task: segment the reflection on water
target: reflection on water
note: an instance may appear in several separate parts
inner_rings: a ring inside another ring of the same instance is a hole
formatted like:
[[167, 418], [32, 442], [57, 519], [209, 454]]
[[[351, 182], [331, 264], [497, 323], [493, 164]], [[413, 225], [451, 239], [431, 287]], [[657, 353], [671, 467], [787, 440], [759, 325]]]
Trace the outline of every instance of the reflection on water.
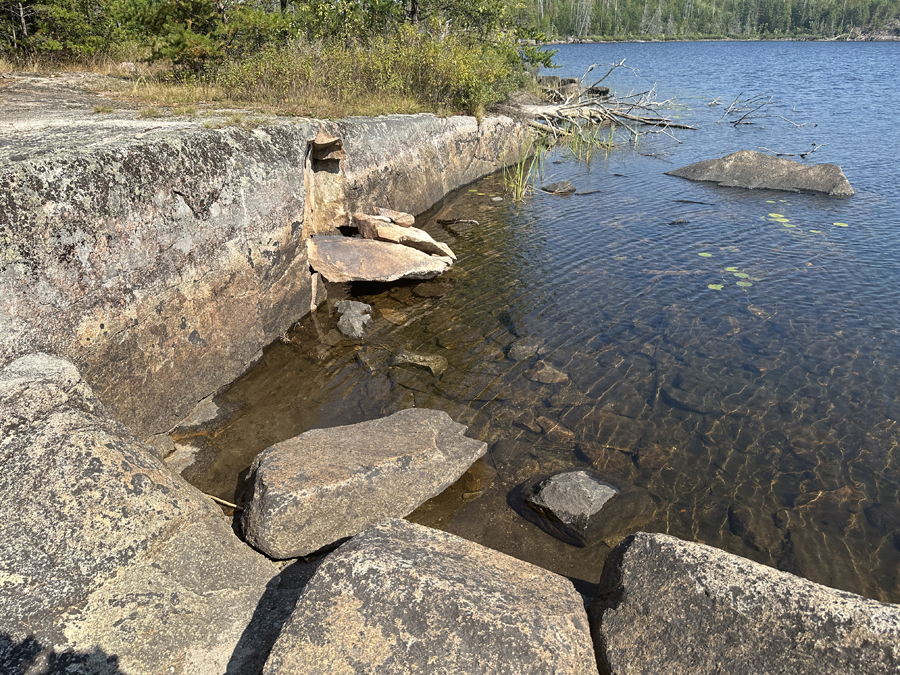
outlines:
[[[239, 476], [262, 448], [311, 428], [357, 422], [413, 406], [443, 409], [489, 445], [487, 480], [455, 486], [417, 511], [412, 517], [580, 580], [584, 591], [597, 581], [608, 546], [577, 548], [555, 539], [516, 514], [507, 496], [527, 480], [564, 468], [589, 467], [642, 487], [654, 495], [660, 507], [645, 529], [701, 541], [835, 587], [890, 601], [900, 601], [900, 501], [898, 497], [900, 350], [900, 309], [894, 299], [900, 268], [896, 263], [896, 195], [855, 183], [859, 194], [850, 200], [712, 188], [661, 175], [693, 154], [722, 155], [705, 147], [681, 150], [662, 139], [583, 167], [559, 155], [546, 180], [568, 178], [591, 195], [560, 197], [537, 194], [521, 206], [490, 200], [504, 191], [497, 175], [450, 196], [420, 220], [435, 237], [451, 246], [460, 259], [450, 273], [435, 281], [396, 286], [346, 285], [331, 292], [372, 304], [374, 319], [362, 341], [342, 339], [326, 309], [304, 319], [290, 334], [294, 344], [275, 343], [259, 366], [220, 399], [235, 404], [231, 420], [212, 431], [205, 459], [187, 473], [199, 487], [230, 500], [241, 490]], [[389, 355], [401, 349], [444, 356], [450, 366], [438, 376], [414, 365], [390, 366]], [[474, 218], [479, 224], [438, 225], [437, 219]]]

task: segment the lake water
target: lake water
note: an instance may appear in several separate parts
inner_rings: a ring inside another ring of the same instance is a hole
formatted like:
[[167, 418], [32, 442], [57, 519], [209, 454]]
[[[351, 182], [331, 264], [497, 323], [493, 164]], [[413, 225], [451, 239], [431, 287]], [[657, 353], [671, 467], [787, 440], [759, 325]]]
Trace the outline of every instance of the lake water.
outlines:
[[[619, 69], [605, 82], [621, 93], [644, 91], [657, 83], [658, 99], [676, 98], [668, 113], [700, 129], [646, 137], [580, 164], [558, 151], [545, 161], [544, 183], [569, 178], [583, 195], [559, 197], [538, 193], [513, 204], [497, 175], [454, 193], [418, 220], [460, 258], [445, 279], [393, 287], [337, 286], [331, 295], [372, 303], [376, 319], [361, 342], [341, 339], [323, 311], [304, 319], [291, 333], [297, 344], [274, 343], [261, 364], [219, 398], [235, 410], [229, 420], [200, 439], [208, 449], [186, 475], [203, 489], [228, 499], [241, 498], [243, 470], [264, 447], [309, 429], [366, 420], [414, 405], [443, 409], [490, 445], [486, 460], [498, 473], [482, 490], [457, 484], [411, 517], [567, 575], [588, 593], [599, 577], [608, 544], [579, 548], [556, 539], [519, 514], [516, 492], [528, 480], [570, 467], [592, 468], [648, 490], [660, 505], [654, 517], [640, 527], [716, 546], [823, 583], [886, 601], [900, 601], [900, 187], [896, 165], [899, 43], [702, 42], [571, 45], [559, 50], [560, 76], [580, 76], [590, 65], [625, 60], [638, 74]], [[663, 175], [668, 170], [745, 148], [797, 154], [819, 147], [806, 161], [839, 163], [857, 192], [851, 199], [717, 188]], [[718, 120], [732, 99], [766, 92], [783, 104], [775, 111], [802, 127], [772, 116], [738, 128]], [[415, 366], [389, 366], [385, 356], [402, 349], [445, 356], [449, 368], [438, 376]], [[533, 381], [538, 360], [565, 374], [555, 385]], [[536, 344], [537, 354], [515, 361], [509, 349]], [[438, 225], [437, 219], [474, 218], [479, 224]]]

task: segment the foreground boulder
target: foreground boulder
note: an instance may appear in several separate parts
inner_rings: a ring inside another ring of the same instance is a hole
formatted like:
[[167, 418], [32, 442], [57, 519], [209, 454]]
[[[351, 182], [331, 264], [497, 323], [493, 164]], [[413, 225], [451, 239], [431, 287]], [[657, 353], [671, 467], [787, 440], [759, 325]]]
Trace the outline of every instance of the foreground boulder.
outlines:
[[563, 471], [540, 480], [525, 491], [524, 501], [533, 510], [542, 517], [544, 529], [566, 542], [581, 546], [589, 546], [635, 529], [649, 521], [656, 509], [653, 500], [646, 491], [624, 482], [587, 470]]
[[665, 174], [695, 181], [713, 182], [725, 187], [777, 190], [781, 191], [821, 193], [836, 197], [848, 197], [853, 195], [854, 191], [840, 167], [834, 164], [807, 165], [755, 151], [742, 150], [722, 158], [698, 162]]
[[291, 558], [304, 556], [345, 537], [355, 535], [374, 522], [409, 514], [423, 502], [439, 493], [459, 478], [486, 450], [486, 444], [463, 436], [466, 427], [453, 421], [445, 412], [425, 409], [408, 409], [381, 419], [336, 428], [311, 430], [269, 448], [258, 456], [251, 467], [252, 496], [243, 513], [243, 530], [247, 541], [274, 558]]
[[581, 597], [567, 579], [458, 537], [400, 520], [393, 520], [375, 525], [345, 544], [327, 558], [303, 592], [292, 615], [278, 639], [267, 662], [263, 675], [355, 673], [476, 675], [494, 673], [525, 675], [541, 673], [597, 675]]
[[250, 667], [257, 644], [247, 629], [267, 584], [277, 573], [276, 567], [238, 540], [213, 502], [171, 472], [124, 427], [112, 420], [71, 363], [43, 353], [20, 357], [0, 372], [0, 513], [0, 672], [71, 672], [78, 663], [91, 673], [222, 673], [229, 667], [239, 671]]
[[400, 279], [431, 279], [446, 271], [452, 265], [452, 258], [430, 255], [409, 247], [393, 243], [338, 236], [316, 236], [309, 239], [307, 246], [310, 266], [327, 280], [334, 283], [361, 281], [391, 282]]
[[900, 608], [815, 584], [806, 580], [700, 544], [685, 542], [667, 535], [639, 533], [623, 541], [606, 560], [598, 596], [589, 612], [601, 673], [695, 675], [718, 673], [788, 673], [800, 675], [897, 672], [900, 667]]

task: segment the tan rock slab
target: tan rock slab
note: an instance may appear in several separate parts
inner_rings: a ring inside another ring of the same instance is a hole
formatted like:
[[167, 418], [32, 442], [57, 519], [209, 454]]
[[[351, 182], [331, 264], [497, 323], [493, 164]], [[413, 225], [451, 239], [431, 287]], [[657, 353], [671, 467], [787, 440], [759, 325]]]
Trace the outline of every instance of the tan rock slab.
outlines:
[[338, 236], [316, 236], [309, 239], [307, 245], [310, 266], [330, 282], [369, 281], [389, 282], [401, 279], [432, 279], [450, 268], [453, 260], [448, 257], [432, 256], [404, 245], [379, 241]]
[[441, 492], [460, 477], [486, 450], [486, 444], [463, 436], [466, 427], [453, 421], [444, 411], [411, 408], [381, 419], [328, 429], [311, 430], [267, 449], [257, 457], [251, 469], [253, 496], [243, 513], [242, 525], [247, 541], [273, 558], [290, 558], [304, 556], [345, 537], [355, 535], [373, 523], [388, 518], [408, 515], [423, 502]]

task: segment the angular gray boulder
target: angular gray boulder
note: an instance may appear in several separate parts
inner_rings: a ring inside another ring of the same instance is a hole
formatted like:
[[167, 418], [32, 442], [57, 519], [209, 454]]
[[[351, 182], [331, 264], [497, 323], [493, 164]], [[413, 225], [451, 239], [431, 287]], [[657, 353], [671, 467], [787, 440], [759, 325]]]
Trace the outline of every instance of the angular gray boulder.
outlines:
[[242, 524], [246, 540], [271, 557], [280, 559], [304, 556], [345, 537], [355, 535], [371, 524], [388, 518], [404, 516], [457, 480], [486, 450], [486, 444], [463, 435], [467, 428], [453, 421], [446, 412], [424, 409], [407, 409], [384, 418], [335, 428], [311, 430], [267, 449], [257, 457], [251, 468], [252, 496], [243, 513]]
[[43, 353], [19, 357], [0, 372], [0, 540], [0, 672], [26, 672], [29, 665], [39, 672], [56, 672], [70, 662], [101, 664], [87, 672], [148, 673], [223, 673], [228, 666], [241, 670], [254, 659], [255, 641], [242, 640], [267, 585], [278, 573], [274, 565], [238, 540], [220, 511], [207, 497], [175, 475], [124, 427], [108, 417], [105, 410], [71, 363]]
[[786, 673], [805, 675], [887, 673], [900, 671], [900, 608], [823, 586], [704, 545], [689, 543], [667, 535], [639, 533], [621, 542], [606, 560], [598, 597], [588, 610], [601, 673], [637, 675], [665, 673], [675, 675]]
[[597, 675], [582, 600], [568, 579], [455, 536], [401, 520], [392, 520], [373, 526], [340, 547], [325, 560], [303, 592], [292, 615], [278, 639], [265, 666], [264, 675], [378, 673], [382, 675], [457, 675], [516, 674]]
[[524, 503], [543, 518], [542, 527], [562, 540], [580, 546], [589, 546], [635, 529], [646, 523], [657, 510], [654, 501], [646, 491], [622, 481], [589, 470], [571, 470], [554, 474], [537, 482], [524, 491]]
[[431, 279], [446, 271], [452, 264], [452, 258], [441, 256], [432, 256], [412, 248], [394, 243], [339, 236], [322, 235], [310, 238], [307, 243], [307, 249], [310, 267], [330, 282], [370, 281], [387, 282], [403, 279]]
[[694, 181], [713, 182], [725, 187], [734, 187], [750, 189], [764, 189], [795, 192], [823, 193], [835, 197], [848, 197], [854, 195], [854, 190], [838, 165], [832, 164], [807, 165], [755, 151], [743, 150], [730, 154], [723, 158], [703, 161], [665, 173]]

